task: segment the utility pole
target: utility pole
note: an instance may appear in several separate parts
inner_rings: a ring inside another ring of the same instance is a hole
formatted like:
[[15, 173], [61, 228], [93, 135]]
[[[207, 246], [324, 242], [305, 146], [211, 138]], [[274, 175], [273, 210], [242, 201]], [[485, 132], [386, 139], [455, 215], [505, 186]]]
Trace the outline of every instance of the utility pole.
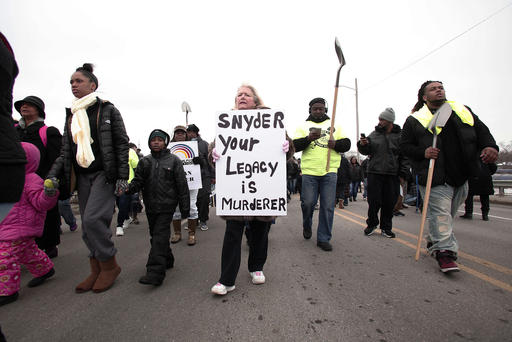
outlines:
[[[358, 104], [358, 85], [357, 78], [355, 78], [355, 92], [356, 110], [356, 145], [359, 138], [360, 133], [359, 132], [359, 123]], [[360, 154], [358, 150], [357, 151], [357, 158], [359, 165], [360, 163]]]
[[[339, 87], [347, 88], [352, 90], [355, 91], [356, 114], [356, 144], [359, 139], [359, 123], [358, 104], [358, 85], [357, 78], [355, 78], [355, 86], [354, 88], [349, 86], [341, 85]], [[357, 158], [359, 164], [360, 162], [360, 154], [358, 150], [356, 148], [357, 152]]]

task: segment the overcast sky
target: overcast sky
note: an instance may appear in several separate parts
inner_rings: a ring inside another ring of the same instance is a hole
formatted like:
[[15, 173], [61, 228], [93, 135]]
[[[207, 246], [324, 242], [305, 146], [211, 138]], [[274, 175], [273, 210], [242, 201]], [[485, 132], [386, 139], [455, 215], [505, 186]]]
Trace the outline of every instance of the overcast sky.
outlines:
[[[110, 100], [121, 111], [131, 140], [147, 151], [147, 137], [152, 129], [160, 128], [172, 133], [173, 126], [185, 123], [185, 115], [181, 110], [181, 103], [186, 100], [190, 105], [189, 123], [195, 123], [206, 140], [213, 141], [215, 113], [233, 108], [235, 92], [241, 83], [249, 83], [256, 87], [266, 105], [285, 111], [288, 132], [292, 133], [308, 115], [308, 102], [315, 97], [325, 97], [332, 108], [335, 78], [338, 64], [334, 48], [334, 38], [338, 36], [347, 63], [341, 72], [340, 84], [352, 87], [357, 76], [360, 91], [359, 102], [360, 131], [369, 134], [377, 123], [378, 114], [387, 107], [393, 107], [397, 115], [396, 123], [402, 126], [414, 103], [421, 83], [429, 79], [443, 81], [448, 98], [468, 105], [488, 126], [498, 142], [511, 142], [512, 115], [509, 102], [512, 72], [512, 7], [509, 0], [321, 1], [250, 1], [79, 1], [1, 0], [0, 5], [0, 28], [13, 46], [20, 71], [14, 90], [14, 99], [19, 100], [28, 95], [37, 95], [46, 102], [47, 124], [63, 129], [65, 110], [72, 102], [69, 80], [74, 70], [85, 62], [95, 63], [101, 97]], [[354, 144], [356, 129], [354, 90], [340, 88], [336, 118]], [[504, 7], [502, 11], [402, 72], [397, 72]]]

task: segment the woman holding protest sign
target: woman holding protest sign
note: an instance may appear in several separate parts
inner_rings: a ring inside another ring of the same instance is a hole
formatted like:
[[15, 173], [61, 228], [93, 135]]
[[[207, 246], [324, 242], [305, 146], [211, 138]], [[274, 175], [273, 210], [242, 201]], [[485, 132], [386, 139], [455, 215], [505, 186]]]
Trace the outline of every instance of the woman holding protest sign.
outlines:
[[[268, 241], [268, 232], [274, 216], [227, 216], [222, 218], [226, 220], [226, 229], [223, 244], [221, 260], [221, 275], [219, 281], [211, 288], [211, 292], [218, 295], [223, 295], [235, 289], [235, 282], [240, 265], [241, 257], [241, 245], [244, 228], [250, 231], [248, 242], [249, 246], [248, 269], [252, 279], [252, 284], [261, 284], [265, 283], [265, 277], [263, 273], [263, 267], [267, 259]], [[260, 109], [266, 108], [254, 87], [244, 84], [238, 90], [235, 99], [235, 110], [241, 110]], [[287, 136], [287, 140], [282, 144], [283, 152], [287, 154], [287, 160], [293, 156], [294, 150], [290, 139]], [[215, 142], [210, 145], [210, 159], [214, 164], [221, 156], [217, 152], [215, 148]]]

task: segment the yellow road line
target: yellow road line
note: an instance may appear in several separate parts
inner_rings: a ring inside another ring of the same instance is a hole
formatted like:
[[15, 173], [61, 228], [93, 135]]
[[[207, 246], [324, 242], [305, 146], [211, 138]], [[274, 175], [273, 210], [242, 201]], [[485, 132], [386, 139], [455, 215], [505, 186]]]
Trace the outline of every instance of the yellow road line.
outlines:
[[[512, 269], [506, 267], [475, 256], [469, 254], [462, 251], [458, 251], [458, 256], [472, 261], [486, 267], [490, 268], [507, 275], [512, 275]], [[393, 226], [393, 229], [401, 234], [412, 238], [417, 241], [418, 237], [417, 235], [407, 232]], [[351, 215], [365, 220], [367, 218], [347, 210], [342, 211]], [[361, 225], [365, 227], [365, 224]], [[361, 223], [356, 222], [360, 225]], [[350, 220], [354, 222], [356, 221]]]
[[458, 265], [460, 269], [461, 269], [474, 276], [492, 284], [502, 289], [512, 292], [512, 285], [509, 284], [496, 279], [488, 276], [484, 274], [466, 266], [462, 265], [459, 263]]
[[[512, 292], [512, 285], [488, 276], [469, 267], [459, 264], [459, 268], [472, 275], [482, 280], [502, 289]], [[468, 259], [483, 265], [490, 268], [497, 270], [506, 274], [511, 274], [512, 270], [502, 266], [492, 263], [480, 258], [472, 256], [466, 253], [458, 252], [459, 256], [463, 256]], [[336, 215], [341, 217], [362, 227], [366, 226], [366, 223], [362, 223], [350, 217], [335, 211]], [[416, 250], [416, 245], [413, 244], [405, 240], [399, 238], [395, 238], [394, 240], [412, 249]], [[417, 239], [417, 235], [415, 235], [393, 228], [395, 230], [399, 231], [403, 234], [408, 236], [412, 236]], [[359, 215], [345, 210], [344, 213], [349, 213], [356, 217], [363, 218], [363, 217]], [[426, 254], [426, 250], [422, 249], [422, 253]]]

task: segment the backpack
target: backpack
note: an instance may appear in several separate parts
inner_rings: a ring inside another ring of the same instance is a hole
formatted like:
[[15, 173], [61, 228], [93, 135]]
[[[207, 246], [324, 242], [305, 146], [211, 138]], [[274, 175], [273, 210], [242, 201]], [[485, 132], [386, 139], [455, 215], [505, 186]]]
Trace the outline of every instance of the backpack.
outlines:
[[[47, 146], [47, 132], [48, 126], [44, 125], [39, 129], [39, 135], [43, 144], [46, 149]], [[15, 124], [15, 127], [18, 127], [19, 125], [20, 124]]]

